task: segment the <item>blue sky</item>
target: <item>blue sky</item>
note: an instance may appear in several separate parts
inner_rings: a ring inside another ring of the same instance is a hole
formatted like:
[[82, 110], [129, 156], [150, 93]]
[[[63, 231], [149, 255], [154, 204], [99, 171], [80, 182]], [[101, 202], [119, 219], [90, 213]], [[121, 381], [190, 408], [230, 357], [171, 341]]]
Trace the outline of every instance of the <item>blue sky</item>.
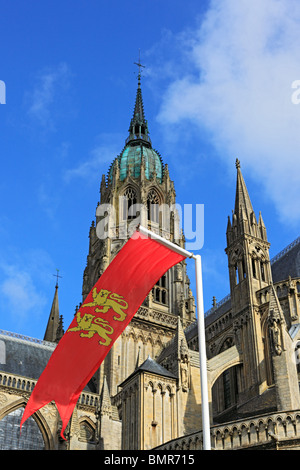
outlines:
[[[6, 84], [6, 104], [0, 105], [0, 148], [2, 177], [0, 183], [0, 328], [39, 338], [43, 337], [54, 293], [56, 268], [62, 277], [59, 282], [59, 305], [66, 329], [81, 298], [82, 277], [88, 251], [88, 234], [97, 206], [101, 176], [123, 148], [133, 110], [137, 84], [136, 65], [140, 48], [142, 63], [146, 66], [142, 81], [144, 105], [153, 145], [168, 165], [180, 204], [205, 204], [204, 245], [202, 249], [205, 309], [210, 309], [213, 295], [220, 300], [230, 292], [225, 251], [227, 217], [234, 207], [236, 174], [235, 160], [238, 156], [256, 214], [261, 210], [271, 245], [271, 257], [299, 236], [300, 206], [299, 188], [300, 172], [300, 106], [292, 101], [293, 82], [300, 79], [300, 4], [294, 0], [239, 0], [205, 1], [193, 0], [103, 1], [63, 0], [23, 1], [0, 1], [0, 33], [1, 55], [0, 78]], [[188, 268], [194, 286], [193, 263]]]

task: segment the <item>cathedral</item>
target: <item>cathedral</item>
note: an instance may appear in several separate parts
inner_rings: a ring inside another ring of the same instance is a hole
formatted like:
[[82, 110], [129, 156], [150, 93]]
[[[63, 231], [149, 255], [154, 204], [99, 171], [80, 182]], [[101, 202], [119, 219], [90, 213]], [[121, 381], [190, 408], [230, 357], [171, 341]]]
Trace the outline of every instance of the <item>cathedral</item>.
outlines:
[[[20, 436], [19, 427], [22, 414], [32, 390], [64, 332], [59, 307], [57, 283], [43, 340], [25, 337], [15, 332], [0, 331], [0, 449], [69, 450], [199, 450], [203, 448], [198, 336], [195, 302], [185, 264], [183, 260], [167, 272], [154, 286], [127, 327], [113, 345], [101, 366], [81, 394], [67, 428], [65, 441], [60, 437], [61, 423], [54, 401], [43, 407], [25, 422]], [[211, 447], [216, 450], [267, 449], [300, 449], [300, 409], [298, 349], [300, 345], [300, 237], [270, 261], [267, 231], [261, 213], [256, 217], [241, 169], [241, 163], [236, 160], [236, 192], [232, 215], [228, 220], [226, 235], [230, 294], [205, 313], [208, 392], [210, 412]], [[175, 188], [167, 164], [152, 146], [142, 100], [141, 79], [139, 74], [133, 115], [123, 150], [113, 161], [100, 183], [100, 196], [89, 232], [89, 245], [82, 287], [82, 302], [124, 243], [137, 216], [142, 225], [184, 248], [185, 242], [184, 234], [178, 231]]]

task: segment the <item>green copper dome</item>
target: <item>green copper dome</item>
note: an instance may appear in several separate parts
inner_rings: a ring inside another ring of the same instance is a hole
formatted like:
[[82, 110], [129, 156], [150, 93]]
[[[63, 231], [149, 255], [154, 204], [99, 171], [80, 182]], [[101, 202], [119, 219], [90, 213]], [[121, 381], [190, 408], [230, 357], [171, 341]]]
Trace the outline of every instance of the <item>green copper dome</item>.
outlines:
[[134, 178], [139, 178], [141, 174], [141, 166], [144, 164], [146, 179], [151, 179], [155, 173], [157, 178], [161, 183], [163, 175], [163, 165], [160, 155], [151, 147], [147, 147], [141, 142], [137, 145], [126, 145], [119, 157], [113, 162], [109, 172], [109, 178], [112, 179], [113, 169], [117, 161], [118, 161], [120, 176], [120, 180], [123, 181], [129, 173]]

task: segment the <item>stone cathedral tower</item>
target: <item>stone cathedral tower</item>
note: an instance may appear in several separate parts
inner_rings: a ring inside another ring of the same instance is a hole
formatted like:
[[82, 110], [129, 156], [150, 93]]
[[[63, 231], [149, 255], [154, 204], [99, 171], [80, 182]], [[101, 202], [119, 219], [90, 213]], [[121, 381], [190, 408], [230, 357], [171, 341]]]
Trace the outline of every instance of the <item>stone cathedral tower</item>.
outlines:
[[[122, 152], [113, 160], [107, 175], [103, 175], [100, 187], [100, 199], [96, 211], [96, 219], [91, 224], [89, 236], [89, 252], [83, 278], [82, 299], [84, 300], [90, 290], [139, 223], [184, 247], [184, 238], [178, 227], [178, 216], [175, 205], [175, 194], [174, 185], [170, 178], [168, 168], [157, 151], [153, 149], [144, 112], [141, 87], [141, 78], [139, 73], [137, 91], [133, 116], [130, 123], [129, 134]], [[179, 318], [181, 327], [185, 328], [195, 320], [195, 310], [194, 299], [190, 290], [185, 261], [170, 270], [159, 280], [145, 300], [128, 327], [116, 342], [93, 380], [94, 390], [106, 397], [114, 397], [112, 401], [121, 413], [118, 393], [120, 384], [132, 374], [136, 368], [149, 358], [154, 361], [177, 332]]]
[[[235, 205], [231, 221], [228, 217], [226, 253], [228, 257], [231, 303], [231, 314], [234, 319], [234, 327], [235, 343], [243, 363], [239, 376], [235, 377], [236, 385], [239, 389], [238, 402], [243, 403], [263, 394], [271, 384], [275, 384], [276, 397], [273, 401], [278, 410], [295, 408], [299, 407], [300, 401], [297, 372], [293, 358], [293, 339], [289, 331], [291, 324], [287, 314], [285, 319], [273, 282], [272, 268], [269, 255], [270, 242], [268, 242], [266, 228], [260, 212], [257, 221], [240, 167], [240, 161], [236, 159], [237, 176]], [[263, 310], [262, 305], [267, 299], [269, 303]], [[294, 322], [298, 325], [298, 317], [294, 316]], [[267, 296], [263, 297], [261, 292], [267, 292]]]
[[269, 254], [270, 245], [267, 239], [266, 229], [260, 212], [258, 223], [257, 221], [241, 170], [238, 158], [236, 161], [237, 175], [235, 205], [232, 217], [232, 223], [228, 217], [227, 234], [227, 246], [226, 251], [228, 258], [229, 275], [232, 304], [232, 315], [239, 319], [236, 323], [239, 338], [243, 336], [244, 346], [243, 354], [248, 358], [244, 366], [244, 374], [243, 379], [247, 392], [243, 399], [249, 399], [263, 389], [265, 381], [264, 359], [263, 342], [261, 331], [260, 318], [258, 314], [258, 300], [256, 295], [257, 291], [270, 285], [272, 281], [272, 275]]

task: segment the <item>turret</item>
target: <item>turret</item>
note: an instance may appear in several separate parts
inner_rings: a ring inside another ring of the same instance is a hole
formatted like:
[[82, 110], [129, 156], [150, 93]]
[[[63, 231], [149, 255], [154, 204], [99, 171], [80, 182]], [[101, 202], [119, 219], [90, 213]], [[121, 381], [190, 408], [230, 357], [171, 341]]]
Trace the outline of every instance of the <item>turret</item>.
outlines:
[[62, 337], [64, 333], [63, 326], [63, 320], [59, 313], [58, 290], [58, 282], [56, 282], [54, 296], [48, 321], [44, 337], [44, 341], [53, 342], [58, 342]]
[[265, 385], [265, 378], [263, 344], [260, 317], [257, 313], [259, 309], [259, 301], [256, 294], [261, 288], [267, 288], [272, 281], [269, 254], [269, 244], [267, 238], [266, 229], [260, 213], [258, 224], [252, 205], [248, 191], [242, 174], [240, 162], [236, 160], [237, 173], [235, 203], [232, 219], [228, 218], [227, 227], [227, 244], [226, 251], [228, 258], [232, 313], [235, 318], [237, 327], [236, 334], [243, 339], [243, 352], [245, 359], [243, 370], [243, 378], [247, 395], [246, 399], [256, 395]]

